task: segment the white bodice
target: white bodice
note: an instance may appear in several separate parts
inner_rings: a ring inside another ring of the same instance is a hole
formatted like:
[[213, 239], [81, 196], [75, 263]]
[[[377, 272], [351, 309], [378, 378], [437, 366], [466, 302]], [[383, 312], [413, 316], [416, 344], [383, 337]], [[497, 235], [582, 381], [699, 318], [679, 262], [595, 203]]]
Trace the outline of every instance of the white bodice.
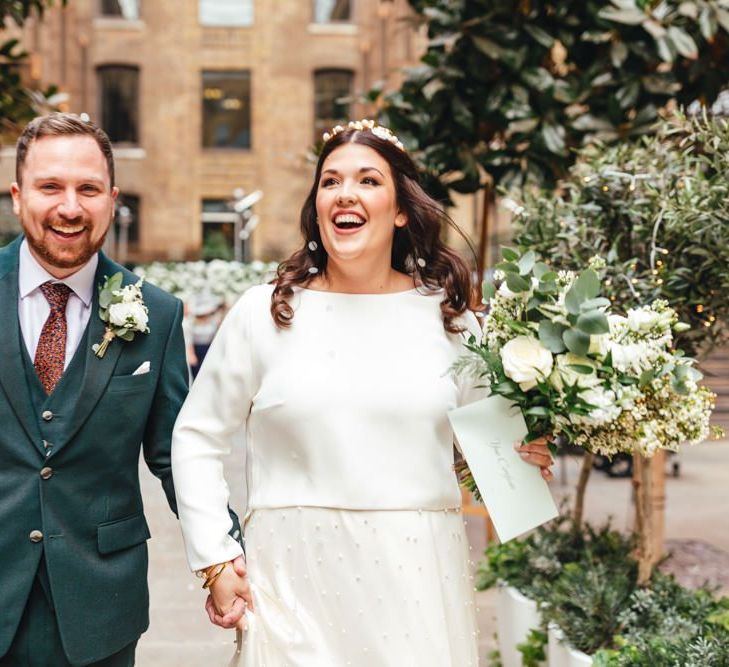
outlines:
[[[245, 428], [248, 509], [307, 506], [362, 510], [442, 509], [460, 506], [460, 494], [453, 470], [453, 437], [446, 411], [475, 398], [476, 392], [460, 386], [448, 369], [463, 350], [464, 336], [445, 332], [440, 309], [441, 293], [424, 295], [416, 290], [396, 294], [360, 295], [297, 289], [292, 304], [296, 313], [289, 329], [277, 329], [270, 315], [271, 285], [251, 288], [230, 311], [216, 337], [178, 419], [173, 440], [173, 469], [182, 525], [193, 569], [236, 555], [226, 535], [230, 525], [226, 510], [227, 492], [222, 473], [221, 456], [230, 451], [231, 437]], [[462, 322], [472, 332], [479, 332], [476, 318], [469, 312]]]

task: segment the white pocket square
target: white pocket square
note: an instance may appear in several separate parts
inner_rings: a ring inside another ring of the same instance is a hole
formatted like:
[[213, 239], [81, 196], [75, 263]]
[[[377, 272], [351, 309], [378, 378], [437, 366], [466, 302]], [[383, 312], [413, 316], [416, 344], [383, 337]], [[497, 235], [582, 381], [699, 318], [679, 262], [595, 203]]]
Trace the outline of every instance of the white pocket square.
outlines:
[[142, 375], [150, 372], [150, 361], [145, 361], [131, 374], [134, 375]]

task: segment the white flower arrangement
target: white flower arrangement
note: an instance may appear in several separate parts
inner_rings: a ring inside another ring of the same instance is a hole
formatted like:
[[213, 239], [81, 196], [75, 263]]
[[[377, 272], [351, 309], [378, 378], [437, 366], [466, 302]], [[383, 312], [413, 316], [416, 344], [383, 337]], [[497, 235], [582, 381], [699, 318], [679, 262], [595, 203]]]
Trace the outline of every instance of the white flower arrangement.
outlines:
[[150, 264], [135, 267], [134, 272], [149, 282], [178, 297], [188, 303], [198, 294], [207, 294], [218, 298], [229, 307], [250, 287], [268, 282], [274, 277], [277, 264], [257, 261], [245, 264], [233, 261], [213, 260], [209, 262], [205, 261], [169, 263], [155, 262]]
[[141, 278], [136, 283], [122, 286], [123, 276], [120, 271], [112, 276], [105, 278], [105, 282], [99, 287], [99, 316], [106, 324], [105, 331], [101, 342], [94, 345], [92, 349], [99, 358], [103, 357], [111, 341], [118, 337], [126, 341], [133, 341], [136, 332], [149, 333], [148, 320], [148, 310], [144, 302], [141, 289], [143, 282]]
[[550, 433], [563, 436], [570, 443], [609, 457], [619, 452], [636, 452], [649, 457], [659, 449], [675, 450], [683, 443], [698, 443], [710, 435], [709, 422], [716, 395], [698, 383], [702, 377], [695, 367], [695, 361], [673, 348], [673, 332], [686, 330], [673, 309], [663, 300], [627, 311], [626, 317], [610, 312], [610, 301], [601, 297], [598, 272], [605, 264], [595, 257], [581, 274], [555, 270], [535, 260], [533, 251], [522, 255], [506, 247], [495, 276], [502, 286], [484, 285], [484, 299], [489, 305], [481, 343], [472, 338], [467, 345], [469, 352], [456, 366], [457, 371], [466, 372], [485, 381], [492, 395], [506, 396], [521, 408], [529, 429], [526, 440]]

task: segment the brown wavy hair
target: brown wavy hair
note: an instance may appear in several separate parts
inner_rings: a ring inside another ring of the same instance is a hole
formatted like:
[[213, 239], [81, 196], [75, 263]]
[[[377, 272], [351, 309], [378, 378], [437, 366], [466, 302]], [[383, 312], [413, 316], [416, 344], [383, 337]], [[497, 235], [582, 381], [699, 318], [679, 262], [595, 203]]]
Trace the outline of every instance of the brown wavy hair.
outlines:
[[[325, 273], [328, 257], [322, 243], [317, 222], [316, 200], [323, 163], [336, 148], [348, 143], [360, 144], [373, 149], [388, 162], [394, 180], [397, 208], [407, 216], [407, 225], [395, 228], [391, 258], [391, 268], [411, 276], [427, 290], [444, 290], [441, 308], [445, 329], [454, 334], [463, 330], [453, 322], [472, 305], [473, 293], [470, 271], [463, 260], [440, 240], [445, 227], [450, 226], [466, 238], [437, 202], [428, 195], [420, 185], [416, 166], [407, 153], [386, 140], [380, 138], [370, 131], [347, 128], [335, 135], [325, 143], [318, 160], [313, 184], [301, 210], [300, 227], [304, 239], [303, 246], [279, 265], [271, 302], [271, 314], [277, 326], [283, 328], [290, 326], [295, 312], [290, 304], [294, 286], [306, 286], [317, 273]], [[311, 251], [309, 243], [316, 242], [316, 249]], [[317, 272], [309, 272], [316, 267]]]

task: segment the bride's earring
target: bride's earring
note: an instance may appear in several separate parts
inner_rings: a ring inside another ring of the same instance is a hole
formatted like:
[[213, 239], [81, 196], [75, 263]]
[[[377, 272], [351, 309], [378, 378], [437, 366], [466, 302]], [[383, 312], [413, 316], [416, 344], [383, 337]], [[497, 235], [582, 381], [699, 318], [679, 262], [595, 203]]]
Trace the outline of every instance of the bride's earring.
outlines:
[[[314, 240], [310, 240], [307, 245], [308, 249], [313, 253], [315, 253], [319, 247], [317, 242]], [[319, 272], [318, 266], [313, 266], [308, 269], [309, 273], [313, 275]]]

